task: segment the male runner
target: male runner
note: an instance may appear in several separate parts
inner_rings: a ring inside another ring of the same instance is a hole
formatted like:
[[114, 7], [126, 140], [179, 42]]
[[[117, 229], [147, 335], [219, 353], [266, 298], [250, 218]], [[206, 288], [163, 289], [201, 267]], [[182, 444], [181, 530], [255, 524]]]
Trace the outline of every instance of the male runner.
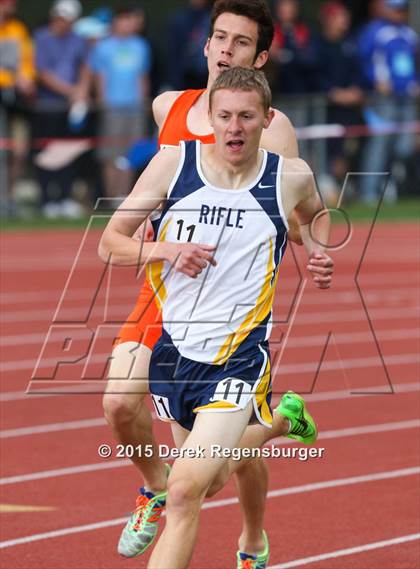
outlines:
[[[148, 567], [155, 569], [186, 569], [193, 553], [201, 504], [210, 488], [226, 478], [227, 456], [213, 453], [214, 444], [228, 450], [243, 445], [243, 435], [253, 415], [266, 427], [273, 423], [270, 408], [271, 386], [268, 344], [271, 311], [279, 267], [287, 241], [287, 216], [296, 208], [311, 266], [317, 258], [327, 267], [313, 277], [318, 287], [328, 288], [333, 264], [319, 243], [328, 242], [329, 216], [322, 216], [317, 224], [315, 242], [311, 239], [309, 224], [322, 205], [316, 192], [313, 177], [307, 165], [299, 159], [289, 159], [258, 149], [262, 131], [269, 126], [274, 116], [268, 84], [262, 72], [235, 67], [217, 78], [210, 91], [209, 118], [215, 132], [216, 144], [203, 145], [199, 142], [181, 143], [181, 147], [162, 150], [151, 162], [104, 232], [102, 247], [114, 262], [137, 263], [140, 246], [131, 236], [139, 223], [143, 222], [148, 212], [165, 202], [155, 229], [159, 245], [179, 242], [204, 243], [214, 248], [213, 256], [202, 263], [195, 279], [183, 274], [166, 261], [161, 248], [149, 270], [152, 285], [163, 312], [163, 333], [152, 353], [150, 389], [160, 418], [175, 421], [174, 436], [181, 449], [196, 449], [196, 455], [185, 454], [175, 461], [167, 483], [167, 521], [165, 529], [152, 554]], [[259, 555], [244, 550], [238, 553], [238, 568], [264, 569], [268, 561], [268, 544], [264, 533], [265, 549]], [[288, 404], [284, 401], [281, 411], [288, 414]]]
[[[205, 48], [209, 70], [208, 86], [206, 90], [164, 93], [156, 99], [153, 106], [155, 118], [160, 130], [159, 144], [177, 145], [180, 140], [198, 139], [205, 143], [214, 143], [213, 130], [207, 116], [209, 90], [217, 77], [227, 68], [238, 65], [260, 68], [266, 62], [273, 35], [273, 23], [265, 0], [218, 0], [213, 9], [210, 36]], [[143, 402], [148, 390], [148, 374], [151, 351], [161, 333], [160, 319], [153, 292], [147, 279], [141, 290], [137, 304], [121, 331], [117, 346], [114, 350], [107, 392], [104, 398], [105, 414], [118, 441], [135, 446], [147, 444], [157, 448], [152, 434], [150, 413]], [[152, 458], [133, 457], [133, 461], [143, 475], [145, 487], [138, 498], [136, 510], [122, 533], [118, 551], [126, 556], [133, 556], [145, 550], [156, 533], [157, 513], [165, 503], [167, 471], [156, 450]], [[238, 489], [244, 516], [244, 527], [239, 542], [240, 549], [257, 552], [263, 549], [262, 527], [268, 476], [266, 467], [262, 459], [254, 459], [237, 472]], [[291, 124], [282, 112], [276, 111], [268, 129], [263, 132], [260, 146], [288, 157], [296, 157], [298, 153], [296, 138]], [[289, 433], [291, 437], [300, 423], [291, 424], [278, 414], [273, 428], [278, 436]], [[189, 253], [184, 249], [177, 266], [191, 262], [187, 270], [194, 271], [209, 256], [207, 251], [201, 251], [202, 258], [189, 260], [184, 257]], [[314, 429], [308, 428], [307, 432], [299, 432], [300, 440], [311, 442]], [[298, 409], [295, 419], [299, 417], [302, 409]], [[127, 378], [126, 381], [112, 378]]]

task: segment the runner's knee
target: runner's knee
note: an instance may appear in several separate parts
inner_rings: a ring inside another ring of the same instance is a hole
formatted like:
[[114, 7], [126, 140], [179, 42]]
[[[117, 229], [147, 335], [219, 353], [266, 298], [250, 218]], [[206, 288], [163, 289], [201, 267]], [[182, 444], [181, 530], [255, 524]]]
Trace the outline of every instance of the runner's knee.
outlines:
[[117, 425], [132, 422], [138, 415], [144, 396], [143, 394], [131, 393], [106, 393], [103, 398], [103, 406], [105, 417], [109, 424], [113, 425]]
[[170, 477], [168, 481], [168, 495], [166, 503], [167, 513], [177, 513], [181, 515], [184, 513], [189, 512], [195, 507], [199, 509], [205, 490], [199, 483], [191, 478], [176, 478], [174, 479]]
[[238, 463], [238, 467], [235, 471], [236, 476], [240, 478], [245, 478], [249, 480], [255, 480], [258, 485], [268, 484], [268, 467], [264, 459], [260, 458], [244, 459]]

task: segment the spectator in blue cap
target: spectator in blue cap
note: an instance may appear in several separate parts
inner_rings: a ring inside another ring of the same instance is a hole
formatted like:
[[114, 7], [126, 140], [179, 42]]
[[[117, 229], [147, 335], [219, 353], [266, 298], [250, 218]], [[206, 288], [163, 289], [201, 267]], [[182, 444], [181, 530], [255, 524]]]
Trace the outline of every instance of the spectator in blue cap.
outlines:
[[[364, 72], [370, 91], [370, 103], [366, 111], [366, 119], [373, 132], [365, 148], [361, 167], [364, 174], [361, 184], [361, 198], [366, 202], [375, 202], [384, 183], [384, 179], [376, 175], [368, 175], [368, 172], [387, 172], [394, 161], [394, 167], [390, 169], [400, 178], [400, 183], [404, 184], [407, 161], [412, 157], [414, 150], [414, 135], [407, 132], [398, 132], [411, 125], [417, 118], [416, 99], [420, 92], [419, 76], [417, 66], [419, 47], [419, 38], [415, 31], [407, 25], [408, 11], [408, 2], [404, 0], [383, 0], [379, 7], [379, 16], [370, 22], [361, 33], [359, 40], [359, 46]], [[395, 181], [393, 176], [387, 185], [392, 191], [384, 195], [392, 199], [396, 197]], [[386, 135], [383, 131], [384, 127], [396, 131], [394, 135]]]

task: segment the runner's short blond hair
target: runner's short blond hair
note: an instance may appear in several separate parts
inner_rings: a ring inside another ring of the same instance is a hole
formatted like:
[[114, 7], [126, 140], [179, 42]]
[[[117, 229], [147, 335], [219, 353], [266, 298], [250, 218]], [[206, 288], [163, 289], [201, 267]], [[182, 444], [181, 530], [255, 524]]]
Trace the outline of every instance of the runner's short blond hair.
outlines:
[[260, 95], [265, 113], [267, 113], [271, 107], [272, 97], [271, 90], [267, 80], [263, 72], [252, 68], [235, 67], [225, 71], [217, 77], [210, 90], [209, 99], [209, 106], [211, 111], [213, 97], [215, 92], [222, 89], [226, 89], [234, 91], [257, 91]]

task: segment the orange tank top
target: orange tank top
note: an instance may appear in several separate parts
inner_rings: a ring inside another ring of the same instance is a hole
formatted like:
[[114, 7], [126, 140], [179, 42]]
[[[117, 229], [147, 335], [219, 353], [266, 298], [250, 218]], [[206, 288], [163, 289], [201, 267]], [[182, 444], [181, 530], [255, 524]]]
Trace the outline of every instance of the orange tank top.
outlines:
[[199, 140], [205, 144], [211, 144], [215, 142], [214, 134], [204, 135], [197, 135], [190, 132], [187, 126], [187, 117], [190, 109], [202, 94], [204, 93], [205, 89], [199, 90], [187, 90], [181, 93], [174, 103], [169, 111], [163, 126], [160, 132], [158, 141], [159, 145], [178, 145], [181, 140]]

